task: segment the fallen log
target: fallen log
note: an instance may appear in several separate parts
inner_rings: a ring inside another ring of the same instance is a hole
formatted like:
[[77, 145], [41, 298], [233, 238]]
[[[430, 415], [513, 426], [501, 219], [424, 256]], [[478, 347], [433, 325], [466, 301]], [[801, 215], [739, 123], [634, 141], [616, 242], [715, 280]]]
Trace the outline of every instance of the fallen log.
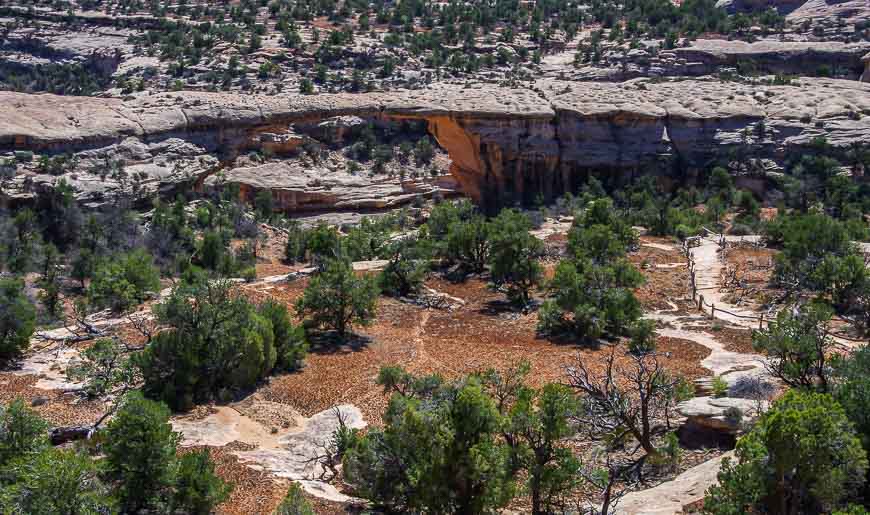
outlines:
[[75, 441], [89, 439], [95, 430], [95, 426], [63, 426], [54, 428], [50, 432], [50, 441], [53, 446], [58, 446]]

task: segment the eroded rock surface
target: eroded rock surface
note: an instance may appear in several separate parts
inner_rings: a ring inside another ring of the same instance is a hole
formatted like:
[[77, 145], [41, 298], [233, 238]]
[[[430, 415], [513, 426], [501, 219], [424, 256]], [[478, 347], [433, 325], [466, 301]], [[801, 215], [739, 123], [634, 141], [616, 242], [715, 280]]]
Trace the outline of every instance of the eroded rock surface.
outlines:
[[269, 471], [277, 476], [297, 481], [312, 495], [339, 502], [346, 502], [352, 499], [337, 491], [334, 486], [324, 481], [327, 472], [318, 457], [324, 456], [324, 449], [328, 446], [333, 434], [340, 424], [340, 416], [348, 428], [361, 429], [367, 426], [359, 409], [352, 405], [341, 405], [317, 414], [306, 420], [301, 429], [282, 436], [279, 440], [280, 449], [259, 449], [235, 453], [240, 460], [253, 468]]
[[695, 425], [708, 429], [730, 433], [735, 433], [742, 429], [742, 424], [754, 418], [767, 409], [768, 403], [765, 401], [757, 401], [748, 399], [725, 397], [721, 398], [711, 397], [696, 397], [678, 404], [677, 411]]
[[[472, 88], [443, 84], [424, 90], [364, 94], [245, 96], [198, 92], [168, 93], [142, 96], [129, 100], [0, 93], [0, 103], [11, 107], [0, 121], [0, 151], [120, 153], [116, 146], [135, 147], [138, 139], [146, 166], [136, 165], [156, 188], [178, 176], [201, 178], [215, 168], [209, 156], [228, 164], [241, 152], [257, 148], [283, 134], [296, 133], [293, 125], [317, 123], [339, 116], [352, 116], [371, 121], [424, 120], [438, 143], [449, 153], [452, 173], [465, 192], [477, 201], [500, 206], [516, 201], [530, 202], [539, 194], [550, 197], [572, 189], [591, 171], [667, 173], [674, 158], [697, 170], [738, 148], [749, 158], [780, 162], [790, 153], [808, 147], [816, 136], [824, 136], [834, 148], [845, 149], [870, 138], [870, 85], [846, 80], [804, 79], [790, 86], [764, 86], [706, 80], [653, 81], [641, 79], [620, 83], [578, 83], [542, 78], [530, 89], [480, 84]], [[230, 165], [228, 175], [246, 176], [249, 184], [257, 180], [264, 186], [281, 182], [303, 195], [302, 202], [287, 199], [288, 208], [306, 205], [304, 195], [323, 195], [306, 177], [312, 172], [290, 166], [232, 170]], [[171, 169], [161, 165], [154, 145], [171, 145], [179, 158]], [[349, 205], [365, 205], [365, 198], [349, 194]], [[20, 188], [5, 186], [12, 195], [21, 194]], [[323, 202], [341, 202], [339, 196]]]
[[612, 46], [604, 50], [597, 62], [573, 67], [574, 53], [569, 51], [546, 56], [543, 68], [545, 76], [564, 78], [581, 81], [609, 81], [616, 82], [645, 77], [698, 77], [712, 75], [750, 76], [754, 74], [816, 76], [821, 73], [841, 79], [858, 80], [863, 70], [862, 57], [870, 48], [869, 42], [816, 41], [764, 39], [750, 43], [738, 40], [714, 39], [696, 39], [687, 46], [678, 46], [672, 49], [630, 48], [626, 45]]
[[232, 169], [219, 176], [208, 177], [204, 184], [209, 187], [217, 187], [229, 183], [239, 185], [244, 196], [252, 199], [259, 190], [271, 191], [277, 208], [288, 212], [318, 209], [323, 206], [339, 209], [386, 209], [406, 203], [419, 196], [430, 196], [440, 189], [431, 183], [410, 181], [397, 181], [390, 177], [348, 172], [344, 170], [332, 170], [324, 166], [305, 166], [300, 163], [285, 161]]
[[865, 0], [808, 0], [787, 15], [787, 20], [793, 23], [814, 22], [826, 22], [832, 24], [839, 22], [847, 26], [870, 19], [870, 4]]
[[862, 58], [864, 65], [864, 69], [863, 73], [861, 77], [861, 81], [866, 83], [870, 83], [870, 52]]
[[723, 459], [733, 456], [733, 452], [729, 452], [687, 470], [671, 480], [649, 489], [627, 494], [617, 505], [614, 513], [629, 515], [669, 515], [679, 513], [684, 513], [684, 507], [704, 498], [706, 490], [717, 483], [717, 476]]

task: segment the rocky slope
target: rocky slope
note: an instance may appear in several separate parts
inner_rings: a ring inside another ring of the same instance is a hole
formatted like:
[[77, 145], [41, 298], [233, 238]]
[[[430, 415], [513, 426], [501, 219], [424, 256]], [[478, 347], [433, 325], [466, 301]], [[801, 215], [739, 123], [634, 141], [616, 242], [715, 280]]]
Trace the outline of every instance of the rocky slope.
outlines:
[[[682, 172], [696, 173], [716, 161], [740, 157], [743, 164], [757, 159], [763, 169], [775, 169], [791, 152], [805, 150], [815, 137], [823, 136], [838, 149], [867, 142], [870, 135], [870, 85], [854, 81], [805, 79], [788, 86], [755, 85], [707, 80], [656, 81], [641, 79], [620, 83], [580, 83], [541, 79], [531, 89], [479, 84], [467, 87], [445, 84], [424, 90], [365, 94], [246, 96], [198, 92], [164, 93], [137, 97], [130, 100], [0, 93], [0, 104], [8, 107], [0, 123], [0, 151], [27, 161], [27, 152], [47, 154], [75, 153], [79, 156], [65, 172], [40, 178], [47, 184], [63, 176], [79, 191], [83, 172], [94, 173], [95, 163], [84, 158], [98, 156], [157, 191], [176, 182], [202, 178], [218, 170], [232, 171], [238, 154], [286, 139], [291, 147], [296, 128], [348, 115], [379, 123], [421, 119], [452, 160], [451, 171], [467, 194], [485, 204], [502, 205], [517, 201], [531, 201], [539, 194], [549, 197], [573, 189], [588, 172], [615, 180], [629, 173], [670, 173], [678, 160]], [[24, 172], [27, 165], [19, 163], [4, 188], [12, 198], [25, 194], [35, 178]], [[282, 175], [292, 178], [311, 171], [287, 166], [240, 172], [252, 182]], [[96, 179], [90, 185], [96, 197], [107, 195]], [[324, 203], [336, 203], [326, 195]]]
[[738, 40], [714, 39], [697, 39], [684, 46], [658, 51], [641, 48], [628, 48], [627, 44], [611, 46], [603, 51], [599, 62], [573, 67], [575, 52], [569, 51], [550, 55], [544, 58], [543, 72], [546, 76], [585, 81], [621, 81], [641, 77], [698, 77], [708, 75], [770, 75], [777, 74], [807, 76], [821, 75], [857, 81], [865, 67], [862, 58], [870, 49], [870, 43], [864, 42], [845, 43], [837, 41], [813, 41], [765, 39], [750, 43]]

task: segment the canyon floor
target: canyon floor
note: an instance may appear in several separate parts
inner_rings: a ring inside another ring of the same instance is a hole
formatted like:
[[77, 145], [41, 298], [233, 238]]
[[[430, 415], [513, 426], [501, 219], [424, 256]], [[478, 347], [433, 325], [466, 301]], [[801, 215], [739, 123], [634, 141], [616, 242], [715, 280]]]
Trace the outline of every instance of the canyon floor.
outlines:
[[[472, 277], [459, 283], [436, 277], [426, 281], [426, 287], [450, 300], [441, 310], [383, 297], [378, 301], [376, 321], [342, 346], [313, 347], [301, 372], [273, 377], [243, 400], [223, 405], [200, 406], [190, 413], [173, 417], [173, 428], [182, 434], [184, 447], [209, 448], [217, 461], [219, 474], [237, 484], [230, 500], [220, 506], [219, 513], [268, 512], [281, 500], [288, 479], [301, 482], [320, 512], [341, 512], [363, 504], [341, 492], [341, 481], [323, 482], [323, 468], [314, 460], [337, 427], [338, 409], [351, 427], [379, 425], [389, 397], [375, 381], [381, 366], [398, 364], [415, 374], [438, 374], [451, 379], [492, 368], [504, 370], [524, 361], [532, 365], [531, 383], [565, 382], [567, 368], [578, 359], [594, 369], [602, 364], [611, 344], [588, 346], [549, 340], [536, 334], [537, 313], [515, 311], [487, 283], [486, 277]], [[719, 316], [711, 320], [709, 311], [700, 312], [691, 298], [688, 261], [681, 244], [666, 238], [641, 237], [641, 247], [629, 257], [642, 271], [647, 283], [636, 292], [649, 318], [657, 322], [658, 350], [666, 355], [665, 367], [703, 386], [716, 374], [731, 382], [746, 374], [764, 375], [763, 358], [747, 348], [751, 327], [758, 322], [735, 321], [725, 310], [758, 317], [751, 307], [729, 305], [719, 291], [723, 265], [717, 238], [706, 239], [688, 253], [695, 259], [698, 284], [719, 307]], [[106, 408], [101, 402], [84, 400], [76, 394], [77, 385], [66, 380], [62, 370], [89, 341], [58, 346], [38, 337], [17, 370], [0, 372], [2, 400], [22, 397], [51, 422], [60, 425], [93, 423]], [[619, 510], [626, 513], [670, 513], [698, 501], [715, 479], [716, 468], [723, 451], [709, 448], [686, 452], [678, 469], [641, 486], [649, 489], [627, 495]], [[258, 301], [271, 298], [292, 307], [309, 280], [304, 276], [288, 279], [296, 268], [274, 263], [266, 253], [258, 266], [260, 279], [240, 286], [243, 294]], [[123, 318], [104, 324], [110, 333], [129, 335], [132, 329]], [[565, 224], [552, 223], [546, 237], [550, 241], [563, 241]], [[649, 499], [668, 498], [649, 510]], [[703, 417], [722, 416], [714, 409]], [[142, 318], [148, 307], [132, 315]], [[280, 266], [282, 275], [273, 275]]]
[[[589, 199], [613, 195], [620, 215], [663, 225], [659, 233], [639, 227], [640, 244], [626, 256], [646, 281], [634, 291], [646, 320], [654, 321], [656, 348], [668, 373], [694, 384], [693, 397], [680, 403], [666, 429], [680, 435], [676, 463], [626, 487], [615, 513], [660, 515], [696, 511], [735, 442], [770, 403], [729, 394], [729, 388], [750, 377], [783, 390], [753, 346], [753, 331], [767, 329], [789, 292], [772, 281], [780, 249], [759, 234], [776, 213], [823, 212], [866, 229], [870, 194], [870, 3], [866, 0], [650, 1], [446, 2], [254, 1], [0, 0], [0, 279], [20, 277], [23, 294], [38, 306], [47, 290], [39, 267], [55, 249], [61, 302], [55, 313], [43, 313], [25, 356], [0, 371], [0, 404], [21, 399], [54, 427], [89, 427], [114, 407], [115, 397], [89, 398], [65, 372], [94, 342], [93, 334], [142, 345], [155, 319], [153, 307], [168, 297], [188, 264], [201, 264], [206, 233], [219, 233], [229, 256], [250, 256], [251, 267], [230, 273], [234, 291], [257, 304], [272, 299], [292, 312], [315, 273], [313, 263], [288, 263], [285, 250], [292, 231], [329, 225], [344, 234], [372, 220], [403, 218], [391, 239], [419, 234], [436, 204], [467, 198], [486, 216], [514, 206], [527, 215], [547, 251], [541, 263], [548, 279], [565, 253], [572, 221]], [[438, 268], [410, 298], [378, 296], [373, 321], [339, 344], [314, 338], [301, 370], [269, 376], [231, 401], [207, 403], [171, 417], [172, 428], [181, 434], [181, 453], [208, 448], [220, 477], [235, 485], [230, 497], [216, 508], [219, 514], [272, 514], [293, 483], [301, 484], [316, 513], [360, 513], [370, 509], [322, 459], [341, 425], [363, 432], [382, 427], [391, 394], [376, 382], [382, 366], [399, 366], [416, 375], [458, 379], [490, 369], [504, 371], [528, 362], [530, 386], [569, 382], [569, 370], [580, 362], [592, 373], [601, 372], [615, 349], [618, 367], [630, 361], [628, 338], [581, 340], [547, 336], [538, 331], [540, 307], [549, 293], [535, 289], [526, 310], [511, 306], [486, 273], [457, 276]], [[160, 287], [124, 313], [101, 310], [81, 317], [75, 302], [87, 296], [86, 284], [118, 254], [143, 249], [160, 269]], [[833, 318], [831, 336], [844, 355], [866, 343], [841, 316]], [[566, 444], [582, 458], [597, 461], [601, 443], [578, 435]], [[377, 274], [386, 260], [354, 261], [357, 276]], [[521, 492], [503, 513], [528, 513], [529, 499]], [[33, 259], [13, 271], [13, 258], [33, 245]], [[601, 499], [582, 489], [574, 501], [592, 506]], [[728, 201], [711, 183], [727, 177]], [[87, 278], [78, 269], [96, 254]], [[182, 229], [165, 221], [177, 215]]]

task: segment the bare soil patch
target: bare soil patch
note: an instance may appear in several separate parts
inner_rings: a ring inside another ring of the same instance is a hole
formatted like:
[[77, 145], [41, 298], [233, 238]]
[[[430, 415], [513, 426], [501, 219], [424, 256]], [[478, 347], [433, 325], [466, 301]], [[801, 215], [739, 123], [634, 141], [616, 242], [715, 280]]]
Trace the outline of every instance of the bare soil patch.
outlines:
[[[388, 400], [381, 387], [375, 383], [378, 372], [384, 365], [400, 365], [417, 374], [439, 374], [449, 379], [491, 368], [503, 370], [527, 360], [533, 368], [528, 381], [534, 385], [565, 381], [565, 367], [579, 359], [595, 368], [610, 351], [609, 346], [592, 347], [572, 341], [555, 343], [536, 335], [537, 316], [535, 312], [523, 313], [506, 306], [503, 295], [491, 290], [481, 278], [471, 278], [464, 282], [453, 282], [438, 278], [427, 280], [427, 286], [463, 300], [465, 305], [453, 311], [428, 309], [387, 298], [378, 300], [378, 318], [368, 327], [358, 329], [358, 338], [338, 346], [314, 347], [306, 360], [306, 366], [301, 372], [274, 377], [260, 392], [266, 400], [290, 404], [307, 416], [341, 403], [351, 403], [358, 406], [369, 423], [378, 425]], [[667, 353], [666, 366], [690, 379], [710, 374], [699, 363], [710, 351], [701, 345], [685, 340], [661, 338], [660, 350]], [[254, 295], [270, 295], [290, 305], [303, 292], [304, 279], [287, 284], [282, 283], [267, 292], [258, 292]], [[620, 344], [619, 352], [626, 351]]]
[[0, 376], [0, 404], [6, 405], [17, 399], [21, 399], [51, 424], [58, 426], [91, 424], [105, 412], [105, 405], [100, 401], [90, 401], [82, 399], [78, 394], [68, 393], [58, 390], [47, 390], [34, 387], [39, 379], [37, 375], [17, 375], [4, 371]]
[[752, 345], [752, 330], [747, 328], [724, 325], [720, 323], [713, 323], [706, 325], [696, 325], [684, 327], [688, 330], [708, 332], [715, 339], [723, 344], [726, 351], [747, 354], [757, 354]]
[[628, 255], [628, 259], [640, 269], [645, 279], [645, 284], [635, 290], [635, 294], [645, 310], [650, 311], [673, 311], [676, 306], [678, 312], [684, 312], [690, 309], [690, 302], [686, 299], [689, 286], [686, 256], [682, 254], [678, 243], [666, 238], [654, 237], [642, 237], [640, 249]]
[[774, 259], [778, 252], [773, 249], [762, 247], [741, 246], [737, 247], [729, 247], [725, 254], [725, 260], [726, 268], [736, 269], [741, 279], [747, 283], [756, 286], [766, 286], [770, 281], [773, 270]]

